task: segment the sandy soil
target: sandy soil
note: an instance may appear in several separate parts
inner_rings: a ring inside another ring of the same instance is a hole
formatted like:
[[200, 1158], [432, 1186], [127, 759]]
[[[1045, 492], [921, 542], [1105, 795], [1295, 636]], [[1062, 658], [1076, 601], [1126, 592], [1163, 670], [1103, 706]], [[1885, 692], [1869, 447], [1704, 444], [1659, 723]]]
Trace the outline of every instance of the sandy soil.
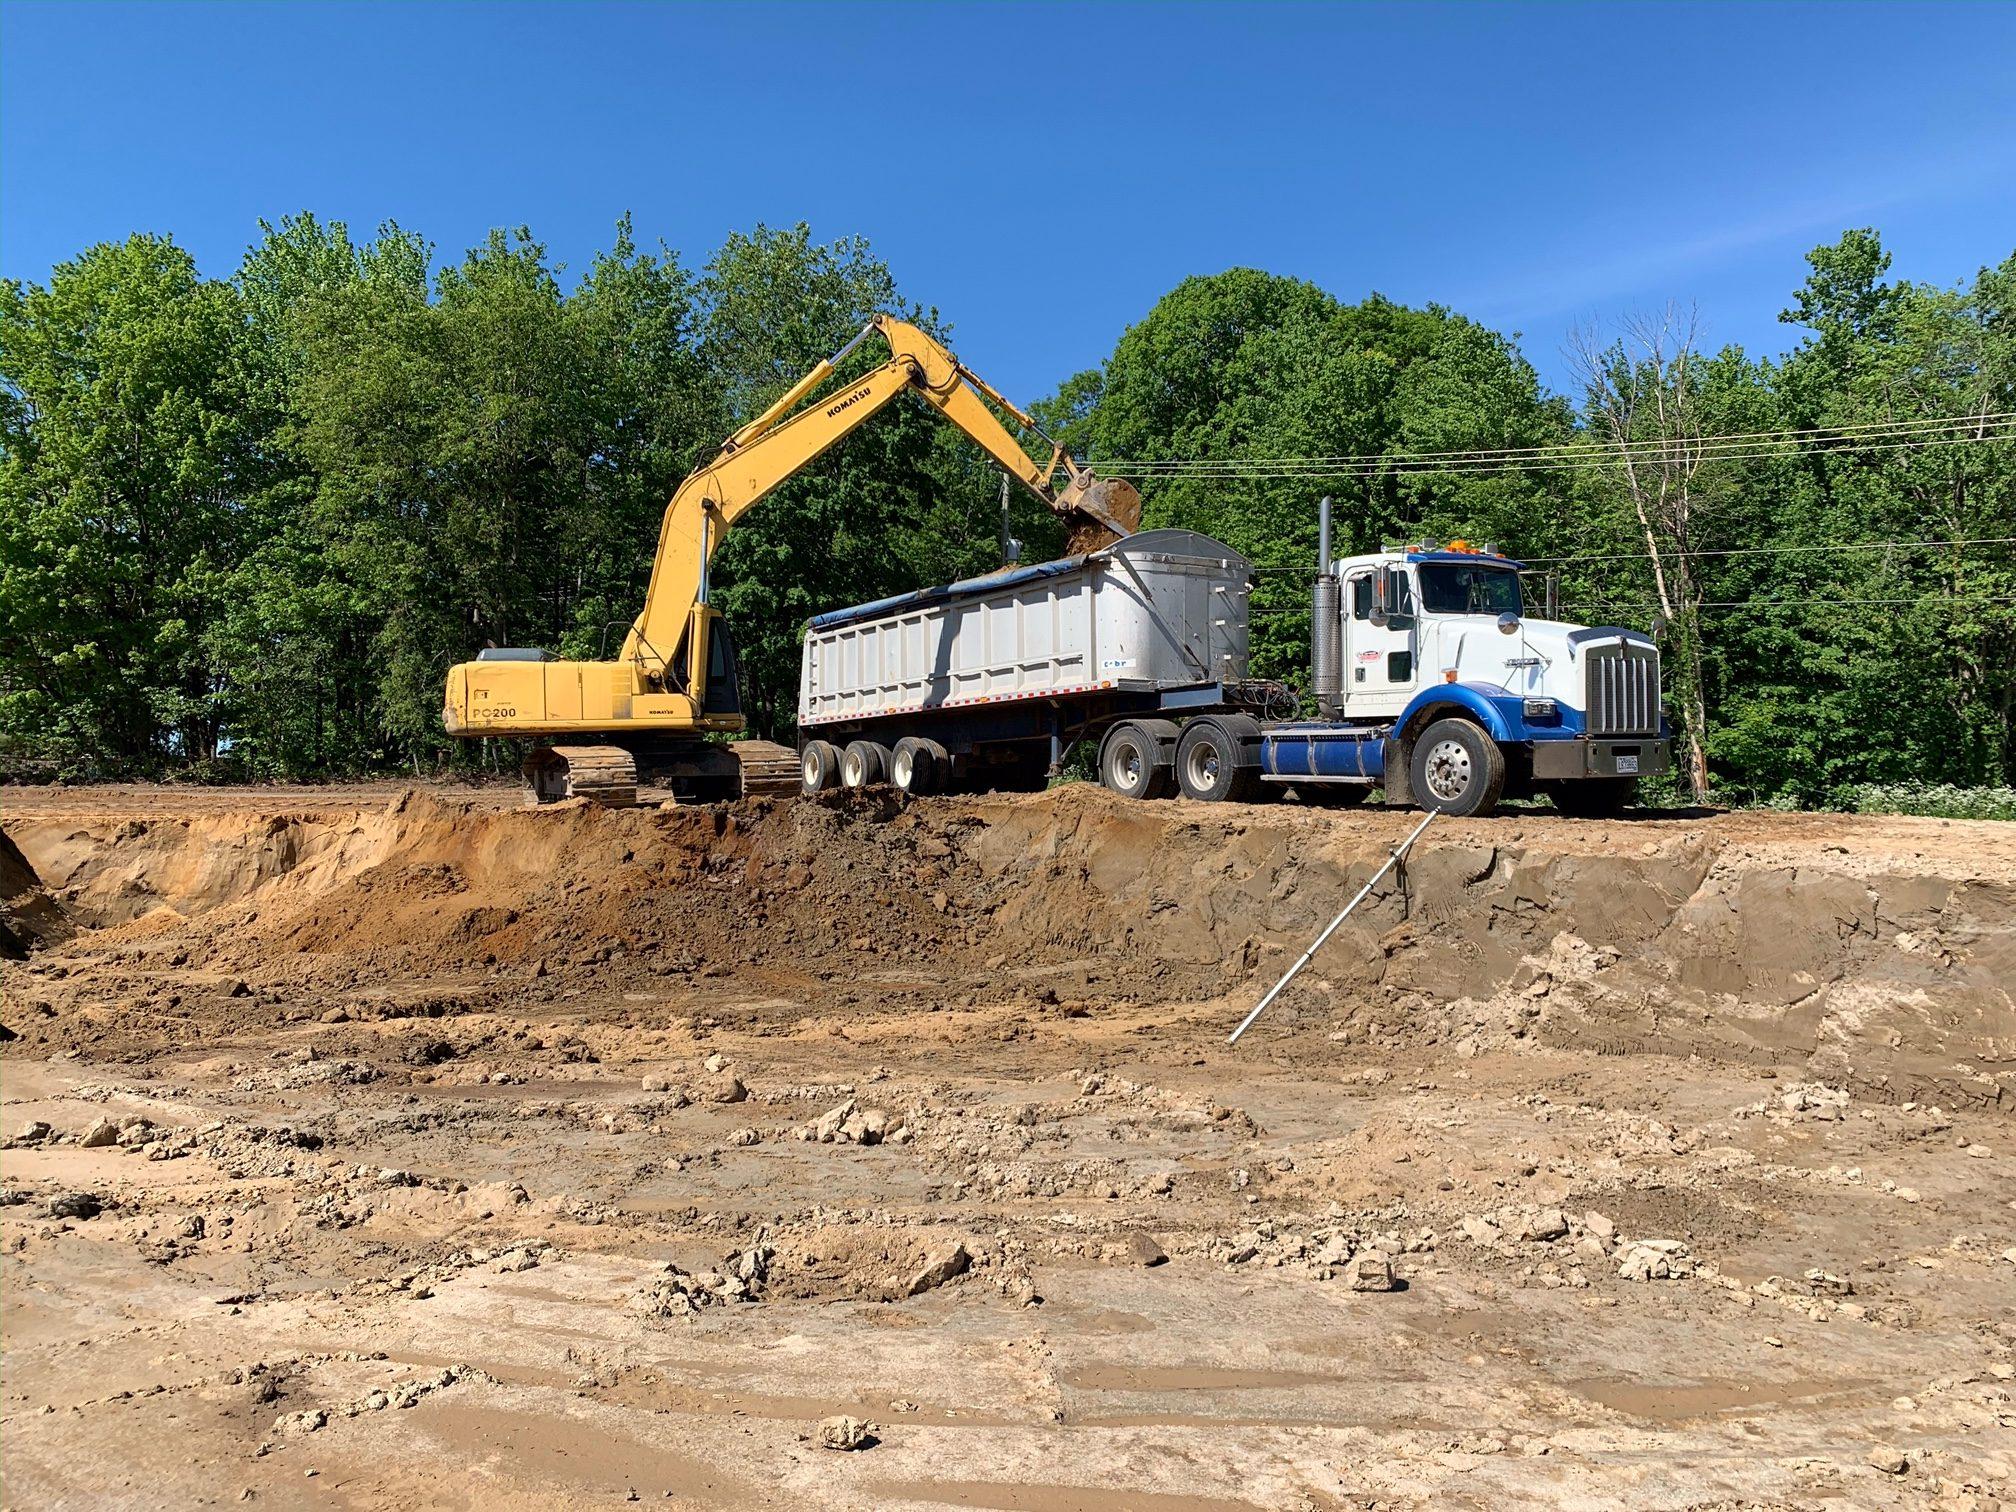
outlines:
[[514, 794], [382, 787], [217, 792], [137, 788], [1, 792], [1, 963], [0, 1472], [7, 1507], [568, 1507], [638, 1500], [692, 1507], [988, 1508], [1094, 1512], [1367, 1507], [1996, 1507], [2016, 1500], [2016, 826], [1809, 816], [1442, 822], [1238, 1047], [1224, 1036], [1411, 826], [1404, 814], [1122, 803], [1091, 787], [1035, 796], [634, 811], [518, 810]]

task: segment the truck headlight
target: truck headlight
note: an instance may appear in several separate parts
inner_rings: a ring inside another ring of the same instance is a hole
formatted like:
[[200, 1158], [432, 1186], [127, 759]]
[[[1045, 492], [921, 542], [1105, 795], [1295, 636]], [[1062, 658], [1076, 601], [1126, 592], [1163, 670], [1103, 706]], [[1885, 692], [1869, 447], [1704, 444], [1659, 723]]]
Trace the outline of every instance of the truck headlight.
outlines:
[[1558, 718], [1558, 707], [1556, 701], [1550, 698], [1526, 698], [1523, 702], [1523, 714], [1526, 719], [1537, 721], [1550, 721]]

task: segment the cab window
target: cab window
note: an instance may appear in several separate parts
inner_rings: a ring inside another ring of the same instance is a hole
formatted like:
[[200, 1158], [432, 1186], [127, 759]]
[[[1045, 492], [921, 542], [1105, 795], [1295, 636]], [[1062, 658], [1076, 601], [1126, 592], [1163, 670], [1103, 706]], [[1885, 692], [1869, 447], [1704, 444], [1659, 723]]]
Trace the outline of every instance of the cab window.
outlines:
[[1427, 613], [1450, 615], [1523, 613], [1519, 580], [1516, 571], [1504, 568], [1452, 563], [1422, 563], [1419, 568], [1421, 600]]
[[[1412, 591], [1404, 568], [1387, 568], [1387, 611], [1390, 617], [1404, 618], [1413, 614]], [[1374, 573], [1362, 572], [1348, 579], [1348, 591], [1350, 595], [1350, 615], [1355, 620], [1369, 620], [1374, 603]]]

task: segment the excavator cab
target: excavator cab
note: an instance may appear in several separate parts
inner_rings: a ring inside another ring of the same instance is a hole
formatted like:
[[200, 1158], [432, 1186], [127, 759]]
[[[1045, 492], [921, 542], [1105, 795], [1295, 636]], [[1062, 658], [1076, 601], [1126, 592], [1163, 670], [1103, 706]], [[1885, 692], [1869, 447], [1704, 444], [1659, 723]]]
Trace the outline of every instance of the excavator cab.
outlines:
[[[743, 711], [740, 697], [738, 660], [732, 632], [726, 619], [717, 614], [710, 616], [712, 621], [708, 636], [708, 663], [705, 690], [701, 701], [703, 713], [708, 716], [740, 716]], [[683, 660], [683, 654], [674, 663]]]

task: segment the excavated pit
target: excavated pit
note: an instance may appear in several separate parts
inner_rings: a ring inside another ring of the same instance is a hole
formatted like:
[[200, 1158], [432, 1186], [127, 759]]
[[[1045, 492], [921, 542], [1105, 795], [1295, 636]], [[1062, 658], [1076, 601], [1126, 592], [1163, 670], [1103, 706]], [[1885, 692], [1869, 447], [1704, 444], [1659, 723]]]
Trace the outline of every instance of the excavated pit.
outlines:
[[[304, 1484], [352, 1506], [569, 1506], [641, 1498], [678, 1506], [976, 1507], [1219, 1512], [1281, 1507], [1997, 1506], [2016, 1486], [1998, 1431], [2015, 1427], [2016, 826], [1808, 815], [1439, 821], [1237, 1048], [1224, 1036], [1413, 826], [1408, 814], [1119, 801], [1098, 788], [906, 803], [890, 794], [708, 809], [522, 808], [504, 791], [393, 788], [14, 791], [0, 807], [1, 1298], [7, 1366], [0, 1407], [11, 1506], [301, 1499]], [[821, 1451], [815, 1425], [837, 1413], [874, 1425], [865, 1451]]]
[[[887, 796], [723, 809], [522, 811], [405, 792], [373, 807], [138, 818], [84, 811], [22, 812], [6, 830], [36, 875], [9, 884], [45, 937], [84, 928], [77, 950], [140, 1002], [177, 992], [161, 964], [244, 983], [247, 1001], [225, 1016], [235, 1026], [274, 1017], [269, 1008], [421, 981], [479, 983], [490, 998], [530, 966], [604, 968], [608, 977], [756, 980], [783, 994], [837, 982], [842, 1003], [872, 1021], [877, 1003], [1036, 992], [1040, 1004], [1225, 1000], [1227, 1013], [1281, 972], [1410, 827], [1401, 816], [1129, 803], [1083, 785], [1051, 795], [902, 804]], [[1268, 1022], [1273, 1044], [1319, 1029], [1331, 1041], [1434, 1046], [1458, 1057], [1522, 1038], [1612, 1054], [1703, 1056], [1781, 1065], [1871, 1094], [2008, 1109], [2016, 1044], [2016, 889], [2009, 838], [1993, 826], [1768, 815], [1577, 824], [1543, 816], [1443, 823], [1328, 944]], [[40, 1023], [40, 971], [15, 988], [31, 1016], [8, 1027], [76, 1049], [121, 1031], [117, 1006]]]

